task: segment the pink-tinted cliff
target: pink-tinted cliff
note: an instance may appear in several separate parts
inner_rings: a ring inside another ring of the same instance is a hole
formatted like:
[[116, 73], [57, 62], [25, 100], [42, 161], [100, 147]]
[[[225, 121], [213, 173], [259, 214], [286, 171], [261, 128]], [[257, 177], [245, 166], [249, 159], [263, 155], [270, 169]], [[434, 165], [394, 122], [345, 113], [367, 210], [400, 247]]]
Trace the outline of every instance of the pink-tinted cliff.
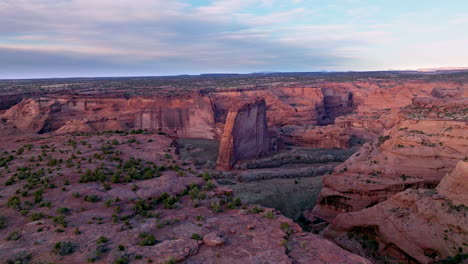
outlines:
[[[386, 259], [388, 263], [429, 263], [461, 254], [467, 251], [466, 236], [468, 232], [468, 223], [466, 217], [468, 200], [466, 195], [468, 178], [468, 163], [460, 161], [453, 171], [445, 176], [436, 189], [408, 189], [394, 195], [387, 200], [372, 207], [356, 212], [339, 214], [324, 231], [325, 236], [332, 239], [344, 248], [361, 255], [368, 255], [377, 254]], [[462, 263], [454, 261], [450, 263]]]
[[59, 133], [72, 132], [91, 132], [109, 130], [141, 129], [160, 130], [167, 133], [185, 137], [208, 138], [214, 138], [214, 116], [211, 101], [206, 97], [193, 94], [192, 95], [178, 98], [150, 97], [136, 97], [128, 99], [123, 98], [101, 97], [94, 98], [84, 97], [72, 97], [25, 99], [2, 114], [3, 125], [11, 134], [16, 130], [23, 132], [39, 133], [55, 131]]
[[339, 213], [358, 211], [383, 201], [396, 193], [409, 188], [428, 188], [436, 186], [445, 174], [451, 171], [459, 160], [467, 159], [468, 139], [466, 133], [468, 126], [466, 113], [461, 106], [467, 103], [466, 99], [418, 99], [400, 113], [400, 120], [396, 126], [388, 130], [377, 140], [366, 144], [345, 162], [336, 168], [335, 173], [324, 177], [324, 186], [319, 196], [319, 201], [313, 210], [314, 215], [330, 222]]
[[270, 140], [266, 118], [266, 105], [264, 100], [257, 100], [252, 102], [240, 102], [232, 106], [227, 116], [223, 134], [220, 144], [219, 151], [219, 155], [217, 163], [218, 168], [225, 170], [229, 170], [239, 160], [253, 158], [257, 157], [267, 152], [270, 148]]

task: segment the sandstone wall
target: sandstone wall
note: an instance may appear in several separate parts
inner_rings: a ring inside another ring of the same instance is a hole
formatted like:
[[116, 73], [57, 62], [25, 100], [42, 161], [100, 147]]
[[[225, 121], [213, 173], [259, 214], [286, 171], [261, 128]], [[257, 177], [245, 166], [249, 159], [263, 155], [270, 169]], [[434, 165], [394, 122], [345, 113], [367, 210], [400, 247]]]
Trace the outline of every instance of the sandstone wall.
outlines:
[[396, 194], [384, 202], [374, 206], [357, 212], [340, 214], [332, 222], [323, 233], [327, 237], [332, 239], [342, 247], [360, 255], [368, 255], [370, 251], [365, 249], [361, 240], [365, 234], [368, 241], [374, 241], [374, 251], [391, 263], [432, 263], [436, 260], [448, 258], [467, 251], [466, 238], [468, 231], [468, 225], [466, 217], [466, 205], [468, 204], [466, 184], [468, 180], [468, 163], [460, 161], [452, 173], [447, 174], [439, 185], [436, 190], [420, 189], [416, 190], [410, 189]]
[[268, 152], [270, 148], [270, 138], [268, 132], [266, 117], [266, 104], [264, 100], [257, 100], [253, 102], [239, 103], [231, 107], [227, 116], [223, 134], [220, 144], [219, 155], [217, 163], [218, 168], [225, 170], [229, 170], [239, 160], [253, 158], [257, 157], [264, 153]]
[[215, 128], [213, 109], [209, 98], [196, 95], [184, 98], [142, 98], [138, 97], [129, 99], [121, 98], [50, 98], [26, 99], [9, 109], [1, 116], [2, 120], [6, 120], [5, 124], [22, 132], [42, 133], [55, 131], [60, 133], [75, 132], [132, 129], [158, 129], [162, 131], [184, 137], [205, 138], [215, 138], [214, 128]]
[[[463, 108], [457, 106], [462, 102], [447, 100], [432, 102], [429, 106], [427, 100], [422, 100], [426, 103], [424, 107], [419, 107], [417, 102], [401, 112], [401, 119], [395, 127], [388, 130], [378, 139], [365, 145], [345, 162], [336, 168], [336, 173], [324, 177], [324, 186], [319, 196], [319, 201], [312, 212], [317, 217], [330, 221], [339, 213], [358, 211], [384, 201], [394, 194], [409, 188], [432, 188], [436, 186], [445, 174], [453, 170], [458, 161], [466, 159], [468, 146], [468, 122], [463, 117], [464, 113]], [[437, 118], [430, 118], [425, 113], [429, 109], [429, 113], [435, 114]]]

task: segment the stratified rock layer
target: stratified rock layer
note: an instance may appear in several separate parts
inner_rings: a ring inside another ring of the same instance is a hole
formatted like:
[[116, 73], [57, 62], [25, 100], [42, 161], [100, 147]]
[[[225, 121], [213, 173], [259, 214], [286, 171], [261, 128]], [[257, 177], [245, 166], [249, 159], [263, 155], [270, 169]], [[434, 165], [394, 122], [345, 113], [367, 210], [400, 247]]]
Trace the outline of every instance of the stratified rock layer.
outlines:
[[[384, 133], [378, 140], [366, 144], [345, 162], [336, 168], [336, 173], [324, 177], [324, 187], [321, 192], [318, 203], [313, 210], [314, 215], [330, 222], [338, 213], [357, 211], [371, 206], [385, 200], [394, 194], [409, 188], [432, 188], [436, 186], [445, 174], [453, 170], [458, 161], [466, 159], [468, 146], [468, 138], [466, 133], [468, 126], [463, 108], [457, 106], [459, 102], [454, 103], [450, 100], [443, 99], [429, 104], [427, 100], [423, 100], [424, 106], [417, 101], [401, 113], [399, 124]], [[430, 117], [425, 113], [432, 113], [439, 116]]]
[[193, 94], [194, 95], [178, 98], [150, 97], [149, 98], [135, 97], [130, 99], [120, 98], [99, 97], [95, 98], [76, 97], [25, 99], [5, 112], [1, 118], [7, 121], [6, 127], [13, 131], [37, 133], [54, 132], [61, 133], [137, 129], [160, 130], [170, 134], [174, 134], [182, 137], [205, 138], [214, 138], [214, 114], [209, 98]]
[[222, 138], [221, 139], [217, 164], [218, 168], [225, 170], [229, 170], [239, 160], [253, 158], [257, 157], [267, 152], [270, 148], [270, 141], [266, 119], [266, 105], [264, 100], [258, 100], [253, 102], [241, 103], [231, 107], [227, 117]]
[[468, 211], [468, 200], [466, 195], [468, 178], [468, 163], [460, 161], [452, 173], [445, 176], [436, 190], [418, 189], [409, 189], [394, 195], [386, 201], [367, 209], [356, 212], [339, 214], [324, 231], [325, 236], [331, 238], [340, 245], [353, 252], [363, 255], [377, 253], [393, 263], [431, 263], [435, 260], [443, 259], [467, 252], [468, 248], [466, 242], [468, 230], [468, 221], [466, 215]]

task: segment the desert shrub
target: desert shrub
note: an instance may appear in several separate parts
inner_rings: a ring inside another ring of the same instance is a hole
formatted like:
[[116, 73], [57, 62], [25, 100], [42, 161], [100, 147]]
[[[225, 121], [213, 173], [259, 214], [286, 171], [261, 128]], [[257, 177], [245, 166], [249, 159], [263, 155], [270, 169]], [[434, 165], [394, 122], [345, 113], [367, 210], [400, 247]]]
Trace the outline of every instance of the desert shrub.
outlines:
[[264, 211], [263, 209], [257, 206], [254, 206], [253, 208], [249, 210], [249, 212], [254, 214], [258, 214]]
[[16, 230], [12, 232], [7, 236], [6, 240], [9, 241], [14, 241], [18, 240], [21, 236], [20, 232]]
[[178, 206], [178, 198], [171, 195], [169, 196], [163, 200], [163, 208], [166, 209], [176, 209]]
[[153, 209], [153, 205], [149, 202], [141, 199], [137, 201], [136, 201], [134, 206], [133, 209], [137, 215], [138, 214], [146, 217], [151, 215], [148, 213], [148, 211]]
[[125, 255], [117, 259], [112, 263], [114, 264], [128, 264], [130, 259], [129, 255]]
[[7, 202], [7, 207], [9, 207], [17, 210], [21, 208], [21, 202], [20, 198], [16, 196], [13, 196], [9, 198]]
[[103, 171], [100, 169], [98, 168], [94, 170], [87, 169], [85, 173], [84, 174], [80, 176], [79, 181], [80, 183], [84, 183], [91, 182], [100, 181], [102, 182], [106, 180], [107, 178]]
[[5, 228], [7, 225], [7, 218], [2, 216], [0, 216], [0, 230]]
[[210, 205], [211, 210], [215, 213], [218, 213], [222, 211], [221, 206], [219, 202], [212, 202]]
[[100, 236], [96, 241], [97, 244], [101, 244], [106, 243], [109, 241], [108, 238], [104, 237], [105, 236]]
[[42, 201], [43, 197], [42, 198], [43, 194], [43, 189], [41, 188], [35, 192], [34, 193], [34, 203], [40, 203]]
[[59, 215], [61, 216], [57, 216], [53, 218], [54, 225], [60, 225], [64, 227], [67, 227], [67, 222], [66, 224], [65, 216], [63, 215]]
[[97, 245], [95, 249], [88, 253], [87, 262], [94, 262], [98, 260], [109, 250], [106, 245]]
[[213, 190], [216, 186], [214, 182], [212, 180], [208, 180], [205, 185], [204, 188], [205, 190], [209, 191]]
[[53, 252], [58, 255], [62, 256], [69, 255], [74, 253], [76, 248], [76, 245], [71, 242], [67, 242], [63, 241], [55, 244], [53, 248]]
[[96, 195], [86, 195], [84, 198], [85, 201], [95, 203], [100, 201], [100, 197], [99, 197]]
[[380, 145], [382, 144], [386, 141], [390, 139], [390, 135], [385, 135], [387, 136], [380, 136], [378, 139], [378, 144]]
[[292, 234], [292, 231], [290, 226], [289, 223], [285, 222], [281, 222], [280, 227], [281, 229], [289, 235]]
[[64, 215], [69, 213], [70, 211], [70, 209], [65, 207], [62, 207], [57, 209], [57, 213], [60, 214]]
[[191, 238], [197, 240], [202, 240], [202, 238], [199, 234], [193, 233], [195, 234], [192, 234]]
[[31, 221], [36, 221], [41, 219], [45, 216], [41, 213], [39, 213], [35, 212], [37, 213], [32, 213], [30, 217]]
[[274, 213], [272, 212], [274, 211], [269, 211], [267, 212], [263, 215], [263, 216], [268, 219], [274, 219], [275, 217]]
[[152, 246], [156, 244], [157, 242], [157, 241], [154, 236], [146, 233], [140, 233], [139, 235], [140, 241], [138, 243], [139, 246]]
[[26, 264], [30, 263], [30, 262], [32, 258], [32, 254], [26, 252], [22, 252], [18, 254], [16, 254], [10, 259], [9, 259], [4, 263], [9, 264]]

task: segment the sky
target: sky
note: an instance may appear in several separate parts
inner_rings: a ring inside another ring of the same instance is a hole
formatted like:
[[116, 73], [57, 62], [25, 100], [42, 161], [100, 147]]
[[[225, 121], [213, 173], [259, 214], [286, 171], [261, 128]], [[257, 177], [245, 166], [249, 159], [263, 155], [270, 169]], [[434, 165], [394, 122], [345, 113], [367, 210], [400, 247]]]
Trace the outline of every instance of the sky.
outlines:
[[208, 73], [225, 73], [321, 71], [355, 71], [468, 66], [468, 1], [462, 0], [218, 0], [0, 0], [0, 79], [17, 78], [108, 76], [147, 76]]

